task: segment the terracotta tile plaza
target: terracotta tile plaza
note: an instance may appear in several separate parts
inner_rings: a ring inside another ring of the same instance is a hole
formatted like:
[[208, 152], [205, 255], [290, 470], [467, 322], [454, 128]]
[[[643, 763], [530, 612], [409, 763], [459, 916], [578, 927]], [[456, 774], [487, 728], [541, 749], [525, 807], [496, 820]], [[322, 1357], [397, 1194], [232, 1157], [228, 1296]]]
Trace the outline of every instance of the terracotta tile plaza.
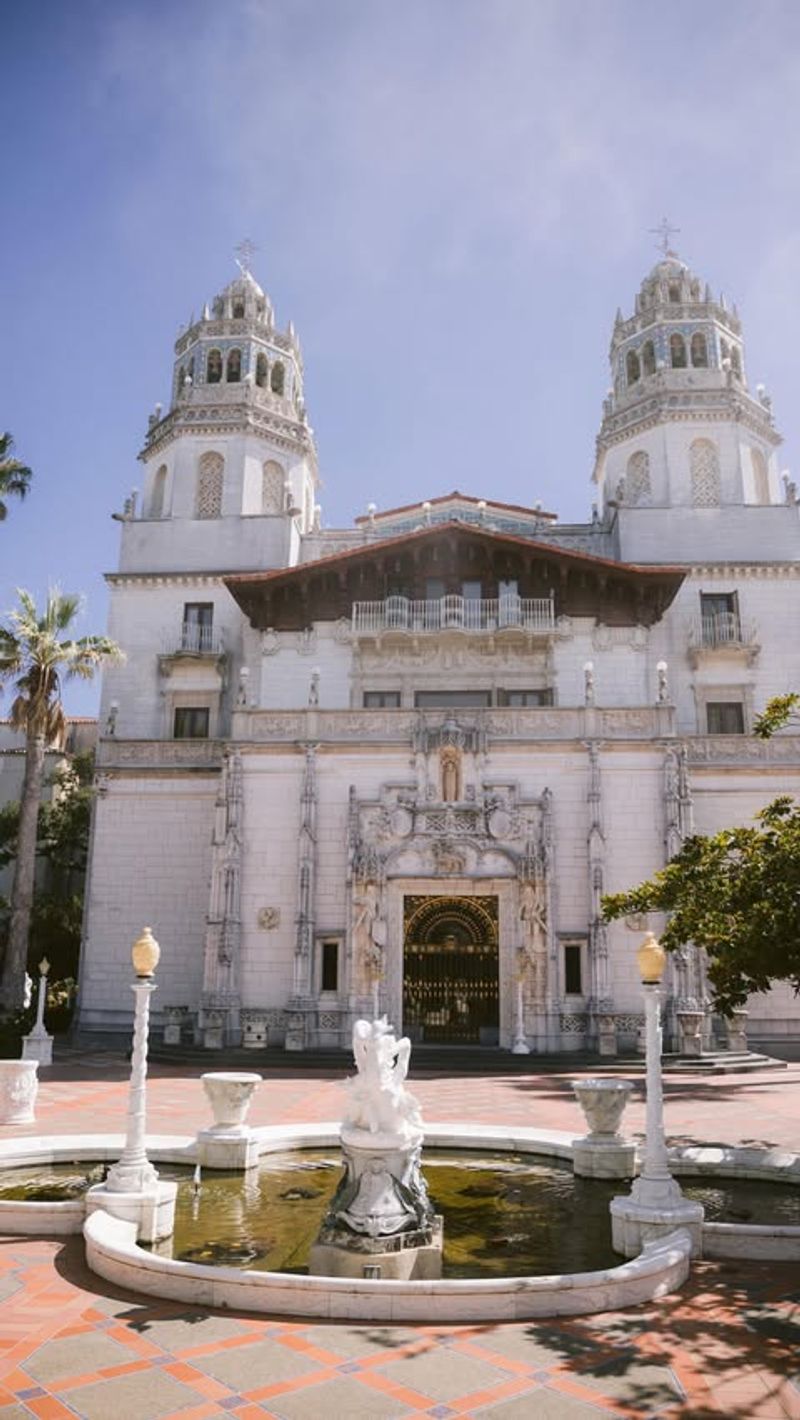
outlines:
[[[128, 1294], [88, 1272], [81, 1239], [1, 1237], [0, 1242], [0, 1420], [160, 1420], [234, 1416], [240, 1420], [383, 1417], [495, 1420], [592, 1420], [596, 1417], [800, 1418], [800, 1277], [796, 1263], [700, 1262], [681, 1292], [623, 1313], [512, 1324], [453, 1325], [437, 1314], [418, 1327], [258, 1318]], [[773, 1145], [796, 1150], [800, 1125], [800, 1064], [781, 1071], [709, 1078], [687, 1075], [664, 1081], [667, 1128], [670, 1142]], [[430, 1123], [454, 1120], [584, 1131], [568, 1074], [536, 1072], [483, 1077], [427, 1073], [413, 1082]], [[124, 1130], [128, 1066], [119, 1055], [63, 1056], [42, 1074], [36, 1123], [15, 1132], [33, 1135]], [[344, 1070], [319, 1072], [276, 1062], [254, 1100], [250, 1120], [255, 1124], [334, 1121], [342, 1115]], [[152, 1064], [148, 1090], [148, 1130], [154, 1134], [184, 1132], [206, 1118], [199, 1068]], [[644, 1082], [638, 1077], [626, 1118], [626, 1129], [636, 1135], [644, 1129]]]

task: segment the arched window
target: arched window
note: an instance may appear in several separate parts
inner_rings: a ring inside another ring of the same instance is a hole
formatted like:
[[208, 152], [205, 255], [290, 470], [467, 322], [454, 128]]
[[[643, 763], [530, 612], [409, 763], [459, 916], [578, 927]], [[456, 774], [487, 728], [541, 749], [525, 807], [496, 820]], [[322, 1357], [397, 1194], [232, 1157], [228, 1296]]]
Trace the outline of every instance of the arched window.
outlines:
[[285, 372], [283, 364], [278, 360], [272, 367], [271, 376], [271, 388], [272, 392], [280, 396], [284, 395], [285, 379]]
[[285, 472], [281, 465], [275, 461], [270, 460], [264, 463], [262, 473], [262, 512], [266, 514], [273, 514], [282, 512], [284, 503], [284, 492]]
[[638, 355], [634, 350], [628, 350], [626, 357], [626, 368], [627, 382], [630, 385], [638, 381], [640, 377], [640, 364]]
[[686, 351], [686, 346], [682, 335], [675, 333], [670, 336], [670, 355], [672, 368], [685, 368], [687, 364]]
[[232, 317], [235, 319], [243, 319], [245, 316], [245, 302], [243, 297], [234, 297], [232, 305]]
[[645, 375], [651, 375], [655, 373], [655, 352], [653, 342], [649, 340], [644, 343], [642, 350], [642, 367]]
[[738, 345], [732, 345], [730, 354], [732, 370], [735, 376], [741, 378], [742, 371], [740, 351]]
[[224, 468], [224, 459], [218, 452], [207, 452], [199, 459], [196, 495], [195, 516], [199, 519], [212, 519], [221, 517]]
[[769, 486], [769, 478], [767, 462], [761, 450], [751, 447], [751, 455], [753, 468], [755, 500], [758, 504], [768, 504], [770, 500]]
[[624, 488], [625, 492], [625, 502], [633, 506], [646, 504], [650, 502], [652, 490], [650, 480], [649, 457], [646, 451], [638, 450], [630, 456], [627, 464]]
[[268, 378], [268, 364], [266, 355], [262, 352], [258, 352], [256, 361], [255, 381], [256, 385], [263, 388], [267, 386]]
[[241, 378], [241, 350], [237, 348], [233, 348], [228, 352], [226, 364], [226, 382], [233, 383], [239, 382]]
[[721, 483], [719, 459], [717, 448], [712, 440], [701, 438], [693, 441], [689, 449], [690, 461], [691, 500], [694, 507], [715, 507], [721, 504]]
[[156, 472], [153, 482], [150, 503], [150, 518], [159, 519], [164, 516], [164, 501], [167, 472], [166, 464], [162, 464]]
[[708, 365], [708, 355], [706, 337], [702, 332], [695, 332], [691, 338], [691, 362], [693, 367], [699, 367], [706, 368]]
[[220, 383], [222, 378], [222, 359], [221, 352], [217, 349], [211, 349], [208, 353], [207, 357], [206, 372], [206, 383], [211, 384]]
[[668, 289], [668, 299], [670, 303], [679, 304], [681, 301], [681, 290], [679, 285], [675, 284], [671, 284]]

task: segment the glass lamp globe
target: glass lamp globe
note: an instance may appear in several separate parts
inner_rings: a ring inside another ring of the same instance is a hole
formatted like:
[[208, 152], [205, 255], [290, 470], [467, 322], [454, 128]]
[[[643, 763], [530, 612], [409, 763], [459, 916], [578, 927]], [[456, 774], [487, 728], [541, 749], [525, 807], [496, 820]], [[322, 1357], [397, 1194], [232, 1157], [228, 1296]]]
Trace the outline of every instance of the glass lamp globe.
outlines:
[[652, 932], [648, 932], [637, 952], [637, 961], [642, 982], [646, 985], [657, 985], [661, 980], [666, 962], [666, 952]]
[[137, 977], [147, 979], [153, 976], [160, 957], [160, 946], [152, 934], [150, 926], [144, 928], [142, 933], [132, 947], [132, 961]]

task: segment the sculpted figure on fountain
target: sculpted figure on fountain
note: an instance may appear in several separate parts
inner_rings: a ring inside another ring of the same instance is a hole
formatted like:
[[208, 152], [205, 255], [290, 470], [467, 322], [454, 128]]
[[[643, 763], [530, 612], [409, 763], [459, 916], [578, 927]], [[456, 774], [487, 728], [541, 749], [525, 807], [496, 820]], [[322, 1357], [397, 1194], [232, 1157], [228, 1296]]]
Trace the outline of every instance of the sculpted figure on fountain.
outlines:
[[419, 1102], [405, 1086], [412, 1044], [405, 1036], [398, 1042], [385, 1016], [372, 1022], [360, 1020], [355, 1023], [353, 1033], [353, 1051], [358, 1073], [348, 1082], [350, 1089], [349, 1106], [342, 1125], [345, 1130], [362, 1129], [371, 1133], [406, 1137], [421, 1130], [421, 1116]]

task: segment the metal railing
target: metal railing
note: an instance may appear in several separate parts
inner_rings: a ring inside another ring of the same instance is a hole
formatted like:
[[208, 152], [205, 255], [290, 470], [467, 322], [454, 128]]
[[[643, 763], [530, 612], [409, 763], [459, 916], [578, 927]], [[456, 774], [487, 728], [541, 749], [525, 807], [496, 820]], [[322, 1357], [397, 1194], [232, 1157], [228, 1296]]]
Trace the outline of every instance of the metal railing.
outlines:
[[222, 642], [221, 638], [212, 625], [207, 625], [195, 623], [183, 623], [181, 631], [181, 635], [178, 650], [185, 653], [208, 654], [219, 654], [222, 650]]
[[718, 612], [710, 614], [706, 614], [701, 617], [701, 645], [712, 647], [733, 643], [742, 643], [743, 639], [741, 622], [738, 612]]
[[354, 602], [352, 613], [353, 634], [375, 634], [390, 630], [430, 633], [448, 629], [460, 629], [479, 632], [510, 628], [542, 633], [552, 632], [556, 627], [553, 598], [523, 598], [512, 595], [494, 599], [468, 598], [458, 595], [448, 595], [437, 599], [416, 600], [401, 596], [392, 596], [380, 601]]

